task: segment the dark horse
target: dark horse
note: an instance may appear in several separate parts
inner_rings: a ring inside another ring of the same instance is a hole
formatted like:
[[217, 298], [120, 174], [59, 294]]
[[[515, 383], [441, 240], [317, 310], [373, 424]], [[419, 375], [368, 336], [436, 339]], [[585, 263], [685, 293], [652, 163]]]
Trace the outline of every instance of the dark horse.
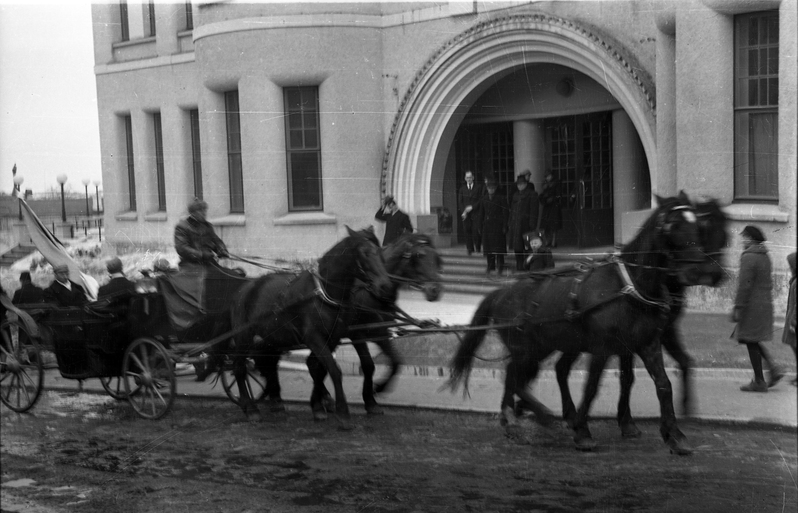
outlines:
[[[428, 236], [421, 234], [405, 234], [394, 242], [382, 248], [382, 254], [385, 261], [385, 266], [393, 283], [398, 286], [406, 285], [422, 291], [427, 301], [438, 301], [442, 289], [439, 272], [442, 260]], [[383, 326], [375, 326], [367, 329], [354, 329], [350, 331], [349, 337], [359, 357], [364, 378], [362, 395], [366, 412], [372, 414], [383, 413], [373, 394], [386, 391], [402, 362], [390, 339], [388, 328]], [[364, 287], [357, 287], [353, 293], [352, 302], [354, 310], [350, 325], [376, 325], [394, 320], [395, 304], [387, 304]], [[367, 345], [369, 341], [375, 343], [389, 360], [390, 366], [389, 376], [377, 384], [373, 380], [375, 365]], [[314, 379], [315, 386], [321, 387], [317, 392], [325, 396], [330, 396], [324, 387], [324, 371], [315, 355], [310, 355], [307, 361], [311, 374], [318, 373], [319, 379]], [[320, 420], [324, 417], [322, 411], [315, 411], [315, 417]]]
[[[347, 227], [349, 235], [319, 259], [317, 274], [307, 271], [298, 274], [283, 272], [265, 275], [245, 285], [234, 300], [231, 313], [232, 324], [239, 332], [227, 352], [233, 356], [233, 373], [239, 388], [241, 406], [251, 421], [259, 418], [257, 407], [249, 394], [246, 382], [247, 358], [252, 358], [258, 371], [265, 376], [269, 384], [277, 385], [275, 374], [280, 354], [304, 345], [318, 358], [321, 368], [331, 376], [335, 390], [335, 411], [342, 428], [349, 429], [349, 411], [342, 387], [342, 374], [332, 355], [332, 349], [346, 333], [353, 317], [351, 297], [356, 281], [361, 280], [381, 301], [394, 302], [397, 293], [387, 274], [377, 240], [372, 229], [355, 232]], [[314, 410], [323, 408], [321, 396], [315, 390], [310, 403]]]
[[538, 374], [539, 362], [555, 351], [570, 354], [588, 352], [592, 357], [582, 403], [570, 422], [577, 448], [588, 450], [595, 447], [587, 423], [587, 416], [607, 360], [612, 355], [639, 354], [655, 383], [661, 410], [661, 435], [674, 452], [687, 454], [685, 435], [678, 429], [672, 403], [672, 389], [664, 368], [659, 336], [669, 322], [670, 296], [665, 285], [669, 274], [675, 274], [681, 282], [689, 285], [697, 265], [705, 259], [700, 247], [696, 216], [687, 196], [681, 192], [676, 198], [659, 199], [659, 206], [631, 242], [623, 247], [619, 255], [597, 264], [559, 274], [555, 272], [536, 279], [522, 280], [488, 295], [479, 306], [452, 363], [452, 375], [448, 384], [454, 389], [464, 379], [466, 390], [473, 357], [492, 321], [499, 324], [498, 331], [510, 354], [502, 403], [502, 420], [511, 427], [515, 425], [514, 398], [515, 393], [529, 404], [541, 422], [549, 423], [552, 413], [533, 397], [526, 387]]
[[[698, 285], [718, 286], [727, 275], [723, 267], [723, 249], [727, 243], [727, 218], [716, 201], [712, 200], [695, 204], [699, 233], [699, 238], [704, 250], [704, 261], [698, 265]], [[660, 339], [662, 346], [679, 365], [682, 379], [682, 408], [685, 413], [691, 413], [694, 409], [691, 377], [692, 361], [681, 342], [676, 323], [682, 315], [685, 300], [686, 286], [672, 274], [666, 278], [666, 285], [671, 297], [669, 317]], [[633, 421], [629, 404], [631, 389], [634, 382], [633, 353], [620, 354], [619, 362], [621, 391], [618, 406], [617, 418], [623, 437], [637, 437], [642, 434]], [[568, 386], [568, 375], [573, 364], [578, 357], [579, 353], [566, 353], [561, 356], [555, 367], [562, 398], [563, 418], [567, 420], [574, 418], [576, 411]]]

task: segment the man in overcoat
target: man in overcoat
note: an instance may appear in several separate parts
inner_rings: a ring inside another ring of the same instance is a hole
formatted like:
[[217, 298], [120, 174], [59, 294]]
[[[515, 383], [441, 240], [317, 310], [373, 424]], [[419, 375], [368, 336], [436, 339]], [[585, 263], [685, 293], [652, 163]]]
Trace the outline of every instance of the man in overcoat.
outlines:
[[196, 198], [188, 207], [189, 216], [178, 223], [175, 228], [174, 235], [175, 250], [181, 258], [181, 262], [208, 263], [215, 261], [217, 257], [224, 258], [230, 256], [224, 243], [217, 235], [213, 227], [206, 219], [208, 208], [207, 202]]
[[513, 196], [510, 207], [510, 215], [508, 231], [509, 237], [508, 244], [515, 254], [517, 271], [524, 271], [525, 247], [523, 235], [528, 232], [537, 230], [539, 207], [539, 201], [538, 196], [534, 189], [534, 184], [529, 184], [524, 176], [520, 175], [516, 180], [516, 186], [518, 190]]
[[400, 210], [392, 196], [386, 196], [383, 201], [382, 205], [375, 215], [375, 219], [386, 223], [386, 227], [382, 245], [385, 246], [392, 243], [402, 235], [406, 233], [413, 233], [413, 228], [408, 215]]
[[98, 300], [112, 297], [120, 303], [124, 303], [136, 294], [136, 285], [125, 277], [121, 260], [117, 257], [112, 257], [106, 264], [106, 268], [110, 276], [109, 282], [99, 288], [98, 296]]
[[479, 212], [479, 204], [483, 194], [481, 187], [475, 181], [473, 172], [469, 170], [465, 174], [465, 180], [466, 184], [460, 188], [458, 195], [458, 209], [460, 213], [464, 228], [467, 252], [470, 256], [474, 251], [480, 252], [481, 248], [481, 230]]
[[44, 290], [33, 284], [30, 272], [24, 270], [20, 275], [19, 279], [21, 287], [17, 290], [14, 293], [12, 301], [14, 305], [23, 304], [32, 304], [44, 302]]
[[502, 274], [504, 267], [504, 254], [506, 250], [506, 234], [509, 209], [506, 198], [497, 192], [497, 182], [490, 176], [486, 181], [487, 193], [481, 198], [479, 209], [481, 218], [482, 236], [482, 248], [487, 261], [487, 275], [496, 270], [498, 275]]
[[[732, 321], [737, 323], [732, 336], [741, 344], [746, 344], [754, 373], [754, 379], [747, 385], [742, 386], [741, 390], [747, 392], [766, 392], [783, 377], [783, 372], [773, 361], [762, 345], [762, 342], [772, 340], [773, 336], [772, 265], [767, 249], [764, 244], [765, 238], [760, 229], [748, 224], [741, 233], [744, 250], [740, 258], [739, 278], [732, 317]], [[765, 382], [762, 364], [763, 359], [767, 362], [770, 369], [770, 379]]]
[[82, 286], [69, 280], [69, 269], [67, 265], [57, 265], [53, 267], [55, 279], [49, 287], [44, 290], [45, 301], [67, 307], [74, 306], [81, 306], [87, 303], [88, 299]]

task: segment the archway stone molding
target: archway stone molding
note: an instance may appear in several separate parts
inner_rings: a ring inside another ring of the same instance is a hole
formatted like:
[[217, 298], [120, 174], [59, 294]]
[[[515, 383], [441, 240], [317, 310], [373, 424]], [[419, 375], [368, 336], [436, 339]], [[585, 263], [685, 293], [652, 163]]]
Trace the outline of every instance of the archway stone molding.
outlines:
[[501, 16], [484, 21], [459, 34], [440, 47], [417, 73], [402, 99], [389, 134], [381, 175], [381, 195], [393, 194], [403, 210], [417, 215], [430, 213], [431, 203], [430, 185], [436, 159], [440, 162], [446, 156], [436, 155], [439, 145], [454, 119], [464, 117], [471, 105], [465, 102], [476, 87], [522, 66], [538, 63], [560, 64], [583, 73], [600, 83], [616, 98], [632, 120], [642, 142], [650, 167], [651, 183], [656, 184], [656, 112], [654, 84], [650, 77], [638, 67], [624, 49], [594, 29], [563, 18], [537, 13], [526, 13]]

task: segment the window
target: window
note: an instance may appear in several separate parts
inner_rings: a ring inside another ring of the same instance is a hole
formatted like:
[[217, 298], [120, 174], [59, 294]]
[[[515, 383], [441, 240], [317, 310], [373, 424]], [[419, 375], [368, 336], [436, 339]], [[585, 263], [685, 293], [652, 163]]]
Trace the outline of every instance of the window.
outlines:
[[773, 201], [778, 200], [778, 123], [779, 21], [777, 11], [736, 16], [735, 21], [735, 135], [735, 161], [734, 165], [735, 199]]
[[161, 114], [157, 113], [153, 115], [155, 143], [155, 156], [158, 202], [158, 211], [162, 212], [166, 212], [166, 190], [165, 185], [164, 162], [163, 142], [162, 131]]
[[127, 162], [128, 186], [129, 210], [134, 212], [136, 209], [135, 177], [134, 168], [133, 140], [132, 123], [132, 119], [130, 115], [124, 116], [126, 150]]
[[194, 26], [192, 4], [190, 0], [185, 2], [186, 25], [185, 30], [193, 30]]
[[284, 97], [286, 117], [286, 139], [289, 211], [299, 211], [322, 210], [321, 150], [320, 143], [318, 87], [293, 87], [284, 89]]
[[242, 161], [239, 98], [238, 91], [225, 92], [225, 101], [227, 136], [228, 160], [229, 185], [230, 189], [230, 213], [244, 213], [243, 178]]
[[196, 109], [189, 111], [191, 138], [193, 171], [194, 193], [195, 197], [202, 199], [203, 195], [202, 182], [201, 150], [200, 141], [200, 134], [199, 111]]
[[122, 34], [122, 41], [127, 41], [156, 36], [155, 23], [155, 5], [153, 0], [146, 1], [138, 0], [120, 0], [120, 22]]

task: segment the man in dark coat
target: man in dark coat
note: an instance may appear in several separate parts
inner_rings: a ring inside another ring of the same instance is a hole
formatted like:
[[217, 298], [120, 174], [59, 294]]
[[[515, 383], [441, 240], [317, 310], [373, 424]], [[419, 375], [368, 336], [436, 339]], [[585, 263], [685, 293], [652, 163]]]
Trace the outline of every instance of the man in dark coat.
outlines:
[[518, 190], [514, 195], [510, 206], [509, 233], [509, 245], [515, 254], [517, 271], [524, 271], [525, 247], [523, 236], [526, 232], [536, 231], [538, 222], [539, 204], [538, 196], [534, 189], [534, 184], [529, 184], [522, 174], [516, 178], [516, 186]]
[[33, 284], [30, 272], [25, 271], [20, 274], [19, 280], [22, 286], [17, 290], [14, 293], [12, 301], [14, 305], [23, 304], [32, 304], [44, 302], [44, 290], [38, 287]]
[[413, 228], [408, 215], [403, 212], [398, 208], [394, 199], [392, 196], [386, 196], [382, 205], [375, 215], [376, 220], [386, 223], [385, 234], [382, 243], [384, 247], [397, 239], [403, 234], [413, 232]]
[[87, 303], [88, 300], [83, 287], [69, 280], [69, 270], [67, 265], [57, 265], [53, 268], [55, 279], [49, 287], [44, 290], [45, 301], [51, 303], [66, 307], [73, 306], [81, 306]]
[[479, 218], [479, 202], [483, 195], [480, 185], [475, 183], [473, 171], [468, 170], [465, 174], [466, 185], [460, 188], [458, 195], [458, 210], [460, 213], [465, 234], [467, 252], [470, 256], [475, 250], [479, 252], [481, 248], [481, 228]]
[[506, 250], [506, 233], [509, 210], [506, 198], [497, 192], [497, 184], [494, 178], [487, 178], [486, 183], [487, 193], [482, 197], [479, 207], [482, 231], [482, 248], [487, 260], [487, 275], [496, 270], [498, 275], [502, 274], [504, 267], [504, 254]]
[[[741, 233], [744, 248], [740, 262], [738, 286], [731, 320], [737, 323], [732, 336], [741, 344], [746, 344], [755, 376], [749, 384], [741, 387], [742, 392], [766, 392], [783, 377], [783, 372], [773, 361], [760, 342], [772, 340], [773, 336], [772, 267], [771, 261], [764, 243], [765, 237], [759, 228], [751, 225], [745, 227]], [[770, 380], [765, 382], [762, 364], [763, 359], [767, 362], [770, 369]]]
[[107, 262], [106, 267], [110, 277], [109, 282], [99, 288], [98, 297], [98, 301], [112, 297], [120, 304], [125, 303], [137, 293], [136, 285], [125, 277], [121, 260], [117, 257], [114, 257]]
[[546, 240], [547, 247], [557, 247], [556, 236], [557, 232], [562, 228], [562, 212], [560, 200], [560, 183], [550, 171], [546, 176], [539, 198], [541, 205], [541, 214], [540, 227]]
[[[787, 260], [791, 271], [791, 277], [789, 283], [789, 288], [787, 305], [782, 340], [783, 343], [788, 345], [793, 351], [798, 360], [798, 353], [796, 346], [796, 299], [798, 278], [796, 268], [796, 253], [794, 252], [787, 256]], [[798, 379], [793, 379], [791, 383], [794, 385], [798, 384]]]
[[199, 199], [195, 199], [188, 207], [189, 216], [178, 223], [175, 228], [174, 237], [174, 243], [176, 251], [181, 258], [181, 262], [207, 263], [215, 261], [217, 257], [224, 258], [229, 256], [228, 250], [222, 240], [217, 236], [213, 227], [206, 219], [208, 207], [207, 203]]

